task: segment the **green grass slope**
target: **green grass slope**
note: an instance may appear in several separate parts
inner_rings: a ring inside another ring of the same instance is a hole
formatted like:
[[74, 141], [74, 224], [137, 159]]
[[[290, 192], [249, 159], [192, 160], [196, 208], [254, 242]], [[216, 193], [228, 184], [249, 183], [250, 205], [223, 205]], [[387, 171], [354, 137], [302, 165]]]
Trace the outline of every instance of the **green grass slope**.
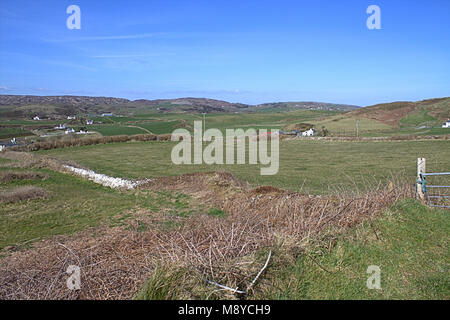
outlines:
[[[332, 248], [325, 246], [311, 251], [308, 255], [302, 255], [295, 264], [271, 276], [273, 282], [268, 290], [258, 297], [266, 299], [450, 299], [450, 210], [433, 210], [412, 199], [408, 199], [395, 205], [380, 218], [356, 227], [339, 237]], [[366, 269], [371, 265], [378, 265], [381, 271], [381, 289], [368, 289], [366, 283], [369, 276]]]

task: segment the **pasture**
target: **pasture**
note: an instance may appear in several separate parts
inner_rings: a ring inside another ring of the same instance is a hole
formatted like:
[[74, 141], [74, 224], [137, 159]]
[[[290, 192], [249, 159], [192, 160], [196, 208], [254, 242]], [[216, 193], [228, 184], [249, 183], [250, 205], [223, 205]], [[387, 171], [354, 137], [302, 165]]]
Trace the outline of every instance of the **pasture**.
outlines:
[[272, 176], [260, 176], [259, 171], [260, 165], [174, 165], [171, 161], [171, 151], [175, 143], [169, 142], [136, 142], [116, 143], [49, 150], [38, 152], [43, 154], [66, 160], [73, 160], [94, 170], [109, 175], [133, 179], [148, 178], [188, 173], [214, 171], [227, 171], [255, 186], [260, 185], [271, 185], [279, 188], [318, 194], [329, 193], [338, 189], [356, 190], [365, 188], [379, 182], [386, 183], [394, 176], [405, 175], [412, 179], [415, 175], [417, 156], [426, 157], [428, 168], [432, 171], [442, 170], [450, 165], [450, 141], [413, 141], [353, 142], [292, 140], [280, 142], [280, 165], [278, 173]]

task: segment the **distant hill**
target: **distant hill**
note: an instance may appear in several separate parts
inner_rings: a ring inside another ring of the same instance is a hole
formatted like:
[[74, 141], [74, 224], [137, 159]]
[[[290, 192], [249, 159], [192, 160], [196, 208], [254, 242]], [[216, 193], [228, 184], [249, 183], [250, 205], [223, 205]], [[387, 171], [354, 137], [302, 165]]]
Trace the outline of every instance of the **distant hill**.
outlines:
[[450, 97], [438, 98], [425, 100], [414, 102], [405, 101], [380, 104], [357, 109], [350, 112], [346, 113], [346, 117], [362, 117], [382, 122], [392, 126], [398, 126], [404, 123], [408, 123], [412, 125], [418, 125], [426, 123], [428, 121], [444, 121], [450, 118]]
[[103, 97], [75, 96], [43, 96], [21, 95], [0, 95], [0, 115], [6, 117], [29, 117], [37, 115], [43, 117], [60, 115], [64, 116], [81, 113], [86, 114], [100, 114], [106, 112], [111, 112], [122, 114], [142, 113], [146, 112], [151, 113], [155, 112], [164, 113], [199, 113], [203, 112], [214, 113], [257, 112], [280, 111], [285, 111], [301, 109], [314, 110], [329, 110], [346, 111], [358, 108], [357, 106], [316, 102], [286, 102], [268, 103], [257, 105], [251, 105], [204, 98], [187, 98], [169, 99], [147, 100], [143, 99], [137, 100], [130, 100], [121, 98]]
[[278, 102], [276, 103], [266, 103], [255, 106], [253, 109], [261, 111], [263, 110], [272, 111], [285, 111], [302, 109], [313, 110], [343, 111], [349, 111], [361, 108], [359, 106], [343, 104], [337, 104], [317, 102]]

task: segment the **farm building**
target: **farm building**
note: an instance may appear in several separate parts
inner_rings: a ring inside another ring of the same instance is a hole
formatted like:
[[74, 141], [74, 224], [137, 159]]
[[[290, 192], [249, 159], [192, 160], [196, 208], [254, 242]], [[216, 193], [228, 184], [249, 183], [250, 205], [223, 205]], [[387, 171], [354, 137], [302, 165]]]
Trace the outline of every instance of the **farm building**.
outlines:
[[313, 136], [318, 132], [313, 128], [310, 129], [306, 131], [301, 132], [301, 136], [306, 137]]
[[66, 129], [66, 125], [65, 124], [61, 124], [55, 127], [54, 128], [54, 129], [59, 130], [61, 130]]
[[114, 115], [111, 113], [104, 113], [103, 112], [102, 117], [110, 117]]
[[442, 128], [450, 128], [450, 120], [448, 120], [442, 124]]
[[39, 116], [36, 116], [32, 119], [37, 121], [40, 120]]
[[74, 133], [76, 131], [72, 128], [70, 128], [66, 130], [65, 133], [66, 134]]
[[67, 116], [67, 120], [75, 120], [76, 118], [76, 116]]
[[87, 120], [86, 123], [87, 125], [91, 125], [95, 122], [92, 120]]

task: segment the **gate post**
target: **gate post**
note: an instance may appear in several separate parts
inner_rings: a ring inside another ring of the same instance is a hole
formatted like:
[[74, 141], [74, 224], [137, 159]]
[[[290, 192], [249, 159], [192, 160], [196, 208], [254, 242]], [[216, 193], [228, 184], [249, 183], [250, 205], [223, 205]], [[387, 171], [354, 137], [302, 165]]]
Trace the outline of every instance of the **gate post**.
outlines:
[[417, 161], [417, 180], [416, 185], [417, 191], [417, 195], [420, 200], [425, 201], [425, 196], [422, 183], [420, 182], [425, 178], [421, 175], [424, 173], [425, 173], [425, 166], [426, 162], [425, 158], [418, 158]]

